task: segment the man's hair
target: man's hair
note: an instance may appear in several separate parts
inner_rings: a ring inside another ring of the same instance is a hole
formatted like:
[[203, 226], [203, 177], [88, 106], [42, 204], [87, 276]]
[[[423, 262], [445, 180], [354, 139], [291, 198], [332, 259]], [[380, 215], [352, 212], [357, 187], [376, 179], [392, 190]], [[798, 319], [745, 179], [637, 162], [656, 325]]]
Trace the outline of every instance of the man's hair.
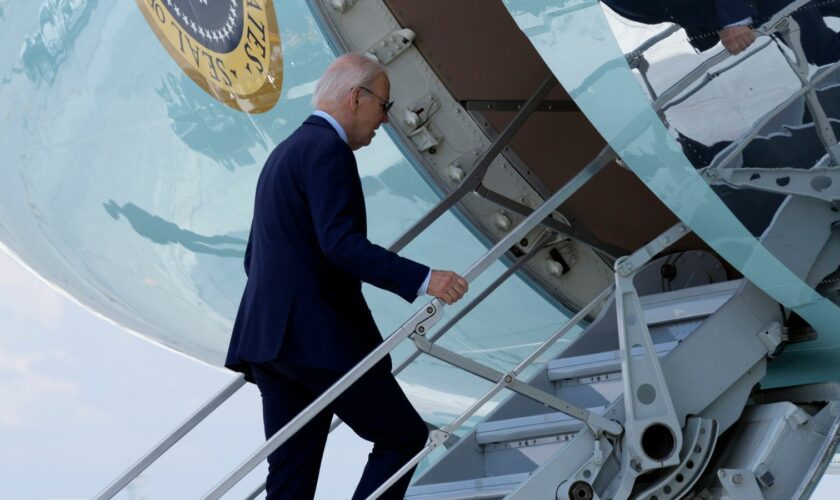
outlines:
[[336, 59], [327, 69], [316, 85], [312, 98], [312, 105], [316, 108], [326, 105], [338, 103], [344, 95], [356, 87], [369, 87], [380, 74], [387, 76], [385, 67], [377, 61], [360, 54], [345, 54]]

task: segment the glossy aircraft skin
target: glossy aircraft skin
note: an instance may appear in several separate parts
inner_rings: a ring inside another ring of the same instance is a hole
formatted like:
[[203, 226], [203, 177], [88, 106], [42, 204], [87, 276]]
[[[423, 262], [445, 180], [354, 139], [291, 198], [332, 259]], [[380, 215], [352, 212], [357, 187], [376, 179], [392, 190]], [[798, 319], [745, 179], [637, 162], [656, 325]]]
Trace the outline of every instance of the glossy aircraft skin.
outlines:
[[[90, 309], [155, 342], [205, 362], [221, 367], [245, 279], [242, 266], [257, 177], [267, 154], [308, 116], [313, 85], [334, 56], [304, 2], [274, 2], [283, 59], [282, 88], [278, 103], [264, 113], [246, 113], [219, 102], [189, 78], [164, 47], [136, 3], [113, 0], [45, 0], [41, 2], [0, 2], [0, 100], [4, 132], [0, 138], [0, 244], [30, 269]], [[449, 336], [448, 345], [502, 369], [511, 366], [535, 342], [551, 333], [567, 317], [522, 281], [514, 278], [478, 309], [485, 315], [472, 315]], [[370, 240], [386, 246], [439, 199], [384, 132], [357, 156], [366, 197]], [[454, 368], [423, 360], [400, 377], [426, 420], [444, 422], [460, 412], [483, 385]], [[440, 268], [466, 269], [484, 250], [485, 246], [456, 217], [448, 215], [404, 251], [405, 256]], [[381, 331], [390, 333], [416, 310], [386, 292], [366, 286], [364, 290]], [[505, 268], [498, 264], [476, 285], [480, 288]], [[396, 362], [414, 349], [405, 345], [395, 355]]]

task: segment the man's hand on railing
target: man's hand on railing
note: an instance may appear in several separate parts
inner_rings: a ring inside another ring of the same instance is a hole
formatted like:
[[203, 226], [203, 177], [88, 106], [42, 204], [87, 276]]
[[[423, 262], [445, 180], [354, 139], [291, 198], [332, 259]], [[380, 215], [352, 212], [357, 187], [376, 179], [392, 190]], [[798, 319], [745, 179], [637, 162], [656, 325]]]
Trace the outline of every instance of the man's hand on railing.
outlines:
[[720, 39], [723, 45], [731, 54], [736, 55], [747, 49], [756, 39], [756, 35], [752, 28], [748, 25], [732, 25], [724, 28], [719, 32]]
[[427, 291], [428, 294], [437, 298], [449, 305], [453, 304], [462, 298], [468, 289], [468, 284], [466, 280], [457, 274], [451, 271], [433, 270], [432, 272]]

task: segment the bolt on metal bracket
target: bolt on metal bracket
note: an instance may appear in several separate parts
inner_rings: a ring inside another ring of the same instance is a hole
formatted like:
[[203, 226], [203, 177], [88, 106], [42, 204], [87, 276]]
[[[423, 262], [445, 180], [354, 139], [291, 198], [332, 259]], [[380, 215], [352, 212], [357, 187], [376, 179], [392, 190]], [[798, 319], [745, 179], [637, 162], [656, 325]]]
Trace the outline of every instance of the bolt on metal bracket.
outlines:
[[680, 238], [689, 232], [687, 227], [682, 223], [677, 223], [659, 236], [629, 256], [617, 260], [615, 269], [618, 274], [623, 277], [627, 277], [635, 273], [656, 255]]
[[728, 496], [733, 499], [744, 500], [763, 500], [764, 497], [753, 472], [742, 469], [718, 469], [718, 478]]
[[430, 328], [434, 325], [442, 318], [443, 310], [439, 303], [439, 299], [434, 299], [428, 303], [425, 309], [425, 313], [429, 315], [419, 319], [415, 325], [414, 324], [413, 334], [424, 336], [428, 330]]

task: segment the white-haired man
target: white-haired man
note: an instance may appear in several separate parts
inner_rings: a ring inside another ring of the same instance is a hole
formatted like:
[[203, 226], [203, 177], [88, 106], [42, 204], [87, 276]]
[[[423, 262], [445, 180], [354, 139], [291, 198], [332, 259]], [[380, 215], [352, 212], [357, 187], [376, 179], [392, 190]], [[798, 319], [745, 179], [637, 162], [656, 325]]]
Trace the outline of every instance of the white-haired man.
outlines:
[[[353, 151], [370, 143], [391, 106], [389, 81], [383, 66], [363, 56], [350, 54], [338, 58], [319, 80], [312, 100], [317, 110], [269, 156], [257, 184], [254, 214], [245, 260], [245, 269], [248, 279], [234, 326], [226, 366], [244, 373], [261, 390], [266, 438], [273, 435], [382, 341], [361, 291], [361, 281], [394, 292], [410, 302], [426, 292], [450, 304], [460, 299], [467, 290], [467, 281], [451, 271], [434, 271], [367, 241], [364, 199]], [[392, 376], [390, 358], [384, 359], [269, 458], [268, 499], [304, 499], [313, 498], [322, 455], [333, 413], [374, 446], [352, 499], [365, 499], [425, 445], [428, 430]], [[411, 476], [407, 474], [382, 498], [402, 498]]]

